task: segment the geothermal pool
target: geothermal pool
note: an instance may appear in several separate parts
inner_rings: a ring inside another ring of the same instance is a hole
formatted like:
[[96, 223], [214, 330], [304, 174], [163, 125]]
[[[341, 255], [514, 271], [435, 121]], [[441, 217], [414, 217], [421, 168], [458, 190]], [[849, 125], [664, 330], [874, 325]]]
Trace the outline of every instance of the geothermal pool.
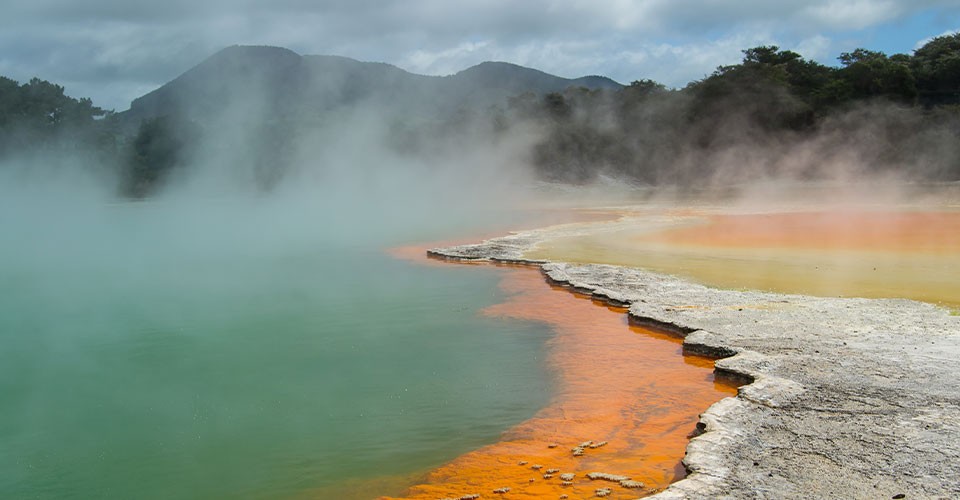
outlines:
[[[627, 475], [647, 485], [638, 491], [614, 490], [618, 496], [648, 493], [684, 476], [679, 462], [698, 414], [719, 398], [736, 393], [733, 386], [713, 379], [712, 361], [683, 355], [678, 339], [627, 325], [625, 312], [549, 285], [535, 269], [427, 262], [420, 246], [413, 253], [382, 251], [412, 237], [405, 227], [363, 235], [314, 217], [285, 227], [271, 224], [298, 209], [236, 214], [237, 207], [201, 211], [182, 217], [163, 206], [119, 204], [88, 212], [47, 210], [30, 213], [2, 211], [3, 237], [0, 253], [0, 492], [9, 497], [187, 498], [236, 497], [372, 498], [381, 495], [439, 498], [510, 487], [514, 496], [589, 495], [589, 483], [564, 489], [530, 465], [582, 475], [593, 470]], [[719, 213], [644, 209], [617, 223], [591, 222], [575, 236], [548, 237], [532, 256], [642, 266], [722, 286], [820, 294], [906, 297], [960, 305], [960, 217], [953, 211], [853, 212], [840, 219], [815, 212]], [[576, 459], [569, 450], [584, 441], [608, 442]], [[417, 232], [421, 241], [451, 234], [449, 226]], [[504, 230], [476, 223], [469, 232], [495, 234]]]
[[[686, 475], [680, 461], [702, 411], [721, 398], [737, 394], [735, 383], [714, 378], [712, 360], [683, 354], [680, 338], [628, 324], [625, 308], [613, 307], [547, 283], [537, 268], [511, 267], [500, 284], [508, 299], [481, 311], [487, 317], [532, 321], [550, 325], [555, 333], [547, 342], [545, 363], [554, 376], [556, 390], [548, 404], [531, 418], [508, 430], [498, 442], [476, 449], [431, 472], [424, 481], [408, 490], [402, 497], [421, 499], [454, 498], [476, 494], [488, 496], [495, 490], [510, 487], [509, 498], [556, 498], [564, 494], [577, 498], [591, 498], [598, 487], [609, 486], [613, 490], [609, 499], [636, 498], [662, 489]], [[625, 476], [644, 485], [628, 490], [614, 483], [588, 480], [585, 474], [598, 471]], [[560, 474], [575, 473], [572, 484], [564, 487]], [[582, 456], [575, 456], [571, 450], [584, 444]], [[447, 266], [464, 264], [442, 263]]]
[[[562, 290], [553, 290], [535, 270], [432, 262], [417, 248], [414, 262], [383, 250], [419, 233], [423, 239], [467, 231], [495, 235], [524, 219], [529, 227], [572, 217], [567, 213], [497, 214], [463, 225], [460, 217], [428, 227], [375, 227], [366, 232], [314, 214], [302, 217], [303, 206], [254, 206], [253, 202], [80, 204], [60, 211], [55, 204], [0, 211], [0, 491], [5, 498], [372, 498], [382, 495], [420, 494], [433, 487], [459, 490], [449, 476], [465, 477], [463, 466], [492, 483], [492, 475], [506, 477], [497, 462], [519, 456], [544, 461], [577, 440], [609, 440], [580, 464], [603, 464], [611, 472], [628, 471], [652, 487], [661, 487], [684, 473], [678, 463], [698, 412], [733, 389], [712, 381], [711, 362], [682, 356], [678, 341], [627, 326], [623, 310], [610, 309]], [[527, 481], [530, 469], [511, 468], [513, 478]], [[561, 442], [564, 448], [546, 449], [544, 439]]]
[[397, 242], [389, 237], [362, 238], [357, 230], [338, 235], [330, 222], [314, 216], [285, 227], [278, 223], [300, 214], [290, 208], [254, 210], [245, 204], [189, 210], [157, 204], [124, 204], [72, 210], [2, 211], [0, 257], [0, 496], [7, 498], [367, 498], [401, 491], [424, 471], [498, 439], [501, 432], [531, 417], [548, 403], [553, 385], [545, 359], [545, 343], [553, 334], [548, 324], [479, 314], [480, 309], [502, 302], [509, 294], [497, 286], [506, 270], [465, 266], [421, 267], [385, 254], [382, 249]]
[[641, 267], [664, 273], [682, 276], [719, 288], [751, 289], [824, 296], [916, 299], [958, 309], [960, 302], [960, 211], [939, 209], [907, 210], [846, 210], [739, 213], [718, 213], [705, 210], [645, 210], [628, 214], [620, 223], [604, 228], [602, 224], [575, 236], [548, 236], [528, 257], [574, 262], [590, 262]]

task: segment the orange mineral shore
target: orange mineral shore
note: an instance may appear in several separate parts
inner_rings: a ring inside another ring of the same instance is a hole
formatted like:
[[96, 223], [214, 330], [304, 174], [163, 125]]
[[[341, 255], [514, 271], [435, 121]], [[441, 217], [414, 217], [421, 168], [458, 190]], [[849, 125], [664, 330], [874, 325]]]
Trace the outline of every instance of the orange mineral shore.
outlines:
[[[547, 368], [555, 374], [556, 391], [551, 403], [532, 418], [507, 431], [497, 443], [472, 451], [429, 473], [422, 483], [409, 488], [402, 498], [435, 499], [480, 495], [484, 498], [498, 497], [497, 492], [507, 492], [502, 498], [585, 498], [594, 496], [599, 488], [610, 488], [609, 498], [634, 498], [663, 489], [686, 474], [680, 462], [701, 412], [715, 402], [737, 392], [734, 384], [714, 379], [712, 359], [682, 354], [681, 339], [628, 324], [626, 309], [609, 306], [548, 283], [538, 270], [527, 267], [511, 267], [500, 282], [510, 299], [483, 310], [483, 314], [550, 323], [556, 333], [548, 343]], [[635, 484], [586, 477], [591, 471], [629, 477]], [[568, 482], [560, 476], [575, 474]]]
[[832, 211], [826, 212], [769, 213], [765, 214], [710, 215], [707, 225], [677, 228], [652, 235], [646, 239], [678, 245], [705, 247], [871, 250], [897, 252], [945, 254], [955, 255], [960, 249], [960, 212], [901, 212]]
[[842, 210], [745, 214], [681, 214], [670, 228], [650, 228], [650, 218], [639, 215], [616, 231], [595, 231], [568, 237], [549, 238], [523, 256], [527, 258], [579, 263], [596, 263], [629, 266], [683, 277], [714, 287], [734, 289], [750, 289], [831, 297], [908, 298], [959, 308], [960, 299], [960, 211], [872, 211]]

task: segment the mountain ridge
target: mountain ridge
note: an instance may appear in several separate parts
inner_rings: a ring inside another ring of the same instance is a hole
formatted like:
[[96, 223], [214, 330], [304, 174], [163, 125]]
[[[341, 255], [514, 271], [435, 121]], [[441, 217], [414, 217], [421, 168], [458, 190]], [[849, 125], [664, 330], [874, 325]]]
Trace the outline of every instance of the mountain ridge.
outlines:
[[128, 127], [135, 127], [143, 120], [169, 114], [177, 114], [197, 118], [224, 111], [227, 105], [253, 97], [275, 107], [276, 112], [304, 112], [307, 108], [320, 112], [361, 101], [388, 102], [410, 111], [436, 112], [464, 107], [483, 107], [505, 103], [507, 98], [527, 92], [542, 94], [562, 91], [570, 87], [585, 87], [592, 90], [615, 90], [623, 88], [622, 84], [604, 76], [590, 75], [574, 78], [566, 78], [508, 62], [486, 61], [450, 75], [438, 76], [417, 74], [388, 63], [362, 61], [339, 55], [301, 55], [284, 47], [235, 45], [220, 50], [160, 87], [134, 100], [128, 110], [119, 113], [121, 121]]

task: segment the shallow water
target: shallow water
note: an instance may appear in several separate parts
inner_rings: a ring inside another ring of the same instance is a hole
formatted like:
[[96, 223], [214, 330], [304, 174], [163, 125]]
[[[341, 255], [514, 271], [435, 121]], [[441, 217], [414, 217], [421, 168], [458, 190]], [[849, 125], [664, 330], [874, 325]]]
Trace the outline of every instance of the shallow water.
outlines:
[[548, 240], [527, 256], [537, 258], [634, 266], [686, 277], [706, 284], [723, 288], [764, 290], [811, 295], [882, 298], [907, 298], [956, 307], [960, 304], [960, 211], [933, 211], [847, 210], [724, 214], [675, 215], [665, 217], [663, 213], [640, 214], [617, 230]]
[[501, 432], [536, 413], [549, 399], [552, 384], [543, 363], [544, 342], [552, 336], [549, 326], [534, 322], [484, 316], [477, 311], [504, 298], [497, 284], [503, 271], [457, 266], [423, 268], [382, 253], [389, 240], [333, 240], [302, 236], [303, 224], [284, 229], [258, 224], [274, 217], [238, 222], [234, 214], [168, 218], [163, 207], [119, 205], [87, 214], [51, 213], [20, 225], [7, 213], [0, 265], [0, 494], [7, 498], [281, 498], [285, 497], [366, 498], [404, 488], [419, 474], [468, 450], [496, 440]]
[[[577, 498], [591, 498], [598, 487], [607, 486], [613, 490], [608, 498], [635, 498], [664, 488], [686, 474], [680, 462], [701, 413], [719, 399], [736, 394], [736, 385], [714, 378], [712, 359], [683, 355], [680, 338], [628, 324], [626, 309], [608, 306], [558, 286], [550, 286], [537, 269], [519, 267], [504, 276], [500, 287], [510, 295], [506, 301], [484, 309], [485, 316], [538, 321], [551, 325], [557, 333], [549, 339], [546, 362], [555, 374], [557, 389], [549, 404], [528, 420], [510, 429], [499, 442], [473, 451], [430, 473], [426, 481], [405, 493], [404, 497], [421, 499], [454, 498], [475, 494], [486, 496], [496, 489], [509, 487], [509, 498], [557, 498], [564, 494]], [[614, 483], [599, 484], [586, 478], [586, 473], [599, 471], [626, 476], [645, 485], [636, 489], [625, 489]], [[583, 456], [573, 456], [571, 449], [589, 440], [602, 446], [585, 447]], [[559, 477], [563, 472], [576, 474], [570, 485], [563, 486]], [[549, 477], [543, 475], [549, 469], [559, 469]]]

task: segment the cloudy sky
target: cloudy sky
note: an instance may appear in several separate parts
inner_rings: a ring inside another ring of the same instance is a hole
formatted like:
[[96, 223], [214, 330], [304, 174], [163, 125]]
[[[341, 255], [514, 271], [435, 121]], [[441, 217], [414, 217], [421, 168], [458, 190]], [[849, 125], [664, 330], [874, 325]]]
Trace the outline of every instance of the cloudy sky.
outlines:
[[81, 0], [4, 0], [0, 13], [0, 75], [23, 81], [35, 76], [64, 85], [71, 96], [93, 98], [95, 104], [120, 111], [128, 107], [131, 100], [167, 82], [221, 48], [235, 44], [282, 45], [303, 54], [338, 54], [362, 60], [389, 62], [412, 72], [443, 75], [453, 73], [486, 60], [509, 61], [568, 77], [602, 73], [624, 83], [648, 77], [676, 87], [704, 76], [718, 65], [739, 62], [742, 48], [773, 43], [829, 65], [839, 53], [861, 47], [893, 53], [911, 51], [924, 39], [960, 29], [960, 0], [480, 0]]

